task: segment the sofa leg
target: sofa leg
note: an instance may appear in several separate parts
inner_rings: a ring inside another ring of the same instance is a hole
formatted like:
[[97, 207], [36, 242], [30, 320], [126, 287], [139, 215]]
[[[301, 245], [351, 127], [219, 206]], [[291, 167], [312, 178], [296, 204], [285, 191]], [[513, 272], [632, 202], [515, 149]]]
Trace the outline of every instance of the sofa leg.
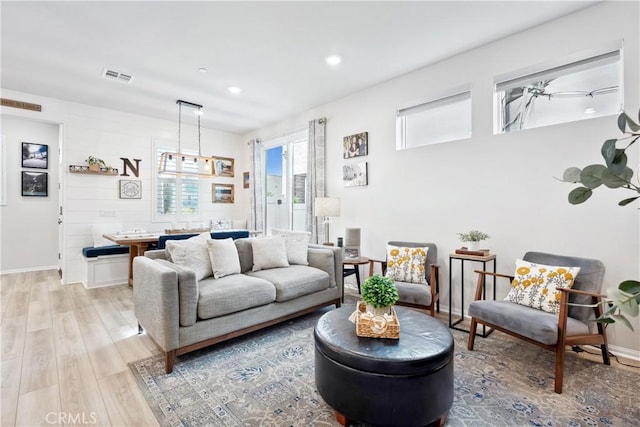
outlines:
[[140, 323], [138, 323], [138, 333], [139, 335], [143, 334], [144, 330]]
[[335, 304], [336, 308], [340, 308], [341, 307], [341, 303], [340, 299], [338, 299]]
[[172, 371], [176, 356], [176, 350], [172, 350], [165, 353], [165, 370], [166, 374], [170, 374]]

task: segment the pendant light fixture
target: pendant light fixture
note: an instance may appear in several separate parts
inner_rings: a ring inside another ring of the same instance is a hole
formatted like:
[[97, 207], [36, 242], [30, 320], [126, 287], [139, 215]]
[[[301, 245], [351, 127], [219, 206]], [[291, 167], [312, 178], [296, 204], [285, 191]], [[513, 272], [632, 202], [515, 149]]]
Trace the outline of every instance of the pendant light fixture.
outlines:
[[[158, 169], [158, 174], [168, 174], [207, 177], [214, 177], [213, 157], [202, 156], [201, 149], [201, 129], [200, 120], [202, 105], [197, 104], [181, 100], [177, 100], [178, 110], [178, 137], [177, 152], [165, 152], [161, 153]], [[198, 155], [182, 153], [181, 148], [181, 126], [182, 106], [196, 109], [198, 137]]]

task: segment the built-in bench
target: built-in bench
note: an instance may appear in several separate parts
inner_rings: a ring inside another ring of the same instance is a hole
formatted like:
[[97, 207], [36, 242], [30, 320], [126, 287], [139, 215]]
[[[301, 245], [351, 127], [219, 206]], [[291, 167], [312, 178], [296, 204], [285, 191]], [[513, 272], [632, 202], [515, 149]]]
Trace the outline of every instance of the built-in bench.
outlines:
[[82, 283], [87, 288], [91, 288], [115, 285], [128, 283], [129, 250], [129, 246], [121, 245], [109, 245], [111, 246], [91, 247], [86, 247], [82, 249], [83, 257], [83, 278]]
[[[129, 279], [129, 246], [123, 245], [109, 245], [111, 246], [87, 247], [82, 249], [83, 257], [83, 278], [82, 283], [87, 288], [92, 288], [123, 284], [127, 284]], [[158, 241], [157, 246], [154, 244], [150, 245], [149, 250], [156, 249], [165, 249], [167, 240], [182, 240], [199, 235], [196, 233], [188, 233], [186, 234], [160, 235]], [[249, 237], [249, 230], [229, 230], [227, 231], [217, 231], [211, 232], [211, 237], [215, 239], [222, 239], [231, 238], [236, 239]]]

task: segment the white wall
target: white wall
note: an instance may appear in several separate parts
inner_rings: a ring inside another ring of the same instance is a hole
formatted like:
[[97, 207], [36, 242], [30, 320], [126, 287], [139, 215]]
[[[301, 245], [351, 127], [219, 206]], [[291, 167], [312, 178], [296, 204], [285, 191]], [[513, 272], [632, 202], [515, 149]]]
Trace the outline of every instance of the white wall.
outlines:
[[[497, 135], [492, 134], [492, 85], [494, 76], [597, 47], [624, 38], [625, 109], [635, 116], [639, 107], [638, 34], [638, 3], [616, 2], [601, 4], [421, 69], [335, 102], [324, 105], [247, 135], [245, 139], [283, 133], [304, 126], [310, 119], [327, 117], [327, 195], [341, 197], [341, 218], [335, 218], [331, 230], [333, 242], [348, 227], [361, 227], [363, 255], [375, 258], [385, 257], [385, 242], [392, 240], [436, 242], [441, 270], [441, 293], [446, 311], [449, 302], [448, 279], [448, 255], [461, 246], [456, 233], [478, 228], [491, 235], [488, 245], [497, 256], [498, 271], [511, 272], [516, 259], [529, 250], [534, 250], [602, 259], [607, 268], [605, 286], [616, 286], [622, 280], [640, 277], [639, 216], [638, 205], [619, 208], [617, 204], [626, 194], [600, 189], [585, 205], [573, 206], [567, 202], [567, 194], [573, 187], [553, 179], [570, 166], [583, 166], [601, 161], [600, 148], [604, 140], [619, 135], [614, 116]], [[428, 99], [442, 91], [470, 83], [472, 87], [473, 117], [473, 138], [466, 140], [399, 151], [395, 150], [395, 109], [413, 100]], [[369, 185], [365, 187], [342, 188], [342, 137], [364, 131], [369, 131], [369, 155], [361, 159], [369, 163]], [[618, 324], [609, 329], [611, 343], [640, 357], [640, 340], [637, 334]], [[453, 280], [453, 310], [460, 310], [459, 274], [456, 270]], [[474, 288], [471, 266], [465, 276], [465, 307]], [[639, 157], [636, 146], [630, 154], [636, 171]], [[502, 298], [508, 290], [504, 285], [497, 294]], [[636, 332], [640, 327], [640, 319], [636, 319]]]
[[[0, 206], [1, 235], [0, 240], [0, 271], [5, 273], [47, 268], [58, 268], [58, 228], [57, 224], [58, 194], [57, 188], [58, 174], [58, 148], [59, 127], [53, 124], [19, 118], [3, 116], [1, 130], [6, 146], [6, 206]], [[22, 142], [28, 142], [48, 145], [48, 169], [21, 168]], [[48, 197], [22, 197], [21, 171], [44, 172], [48, 174]]]
[[[149, 231], [160, 231], [168, 227], [171, 223], [152, 222], [152, 175], [156, 169], [152, 151], [152, 140], [177, 141], [177, 112], [175, 122], [162, 120], [8, 90], [3, 90], [3, 97], [43, 105], [41, 113], [2, 107], [2, 119], [12, 115], [34, 120], [43, 120], [61, 124], [63, 129], [62, 156], [62, 172], [64, 220], [63, 267], [63, 283], [71, 283], [81, 281], [82, 247], [92, 246], [91, 225], [95, 223], [110, 222], [122, 223], [124, 229], [143, 228]], [[203, 211], [202, 220], [208, 223], [208, 219], [247, 219], [248, 207], [248, 190], [242, 190], [242, 172], [248, 170], [247, 149], [243, 139], [238, 135], [202, 128], [202, 155], [215, 155], [235, 158], [235, 178], [204, 179], [201, 185], [201, 194]], [[131, 176], [127, 177], [72, 174], [67, 171], [70, 164], [82, 165], [89, 154], [101, 158], [122, 173], [123, 166], [120, 158], [141, 159], [139, 177]], [[211, 186], [213, 182], [234, 184], [236, 193], [235, 204], [211, 204]], [[119, 198], [119, 179], [138, 179], [142, 181], [142, 199], [128, 200]], [[192, 126], [183, 125], [183, 135], [196, 133]], [[33, 267], [52, 264], [43, 260]], [[55, 223], [57, 217], [54, 209], [50, 220]], [[53, 253], [57, 254], [57, 244]], [[183, 148], [188, 148], [183, 142]]]

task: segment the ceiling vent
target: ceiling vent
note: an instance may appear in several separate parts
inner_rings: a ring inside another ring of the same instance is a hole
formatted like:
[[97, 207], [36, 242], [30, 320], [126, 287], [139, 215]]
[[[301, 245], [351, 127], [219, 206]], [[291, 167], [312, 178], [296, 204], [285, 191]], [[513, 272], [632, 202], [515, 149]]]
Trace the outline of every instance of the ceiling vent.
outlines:
[[110, 69], [105, 68], [102, 73], [103, 77], [107, 79], [119, 81], [125, 83], [130, 83], [133, 78], [132, 76], [127, 74], [123, 73]]

